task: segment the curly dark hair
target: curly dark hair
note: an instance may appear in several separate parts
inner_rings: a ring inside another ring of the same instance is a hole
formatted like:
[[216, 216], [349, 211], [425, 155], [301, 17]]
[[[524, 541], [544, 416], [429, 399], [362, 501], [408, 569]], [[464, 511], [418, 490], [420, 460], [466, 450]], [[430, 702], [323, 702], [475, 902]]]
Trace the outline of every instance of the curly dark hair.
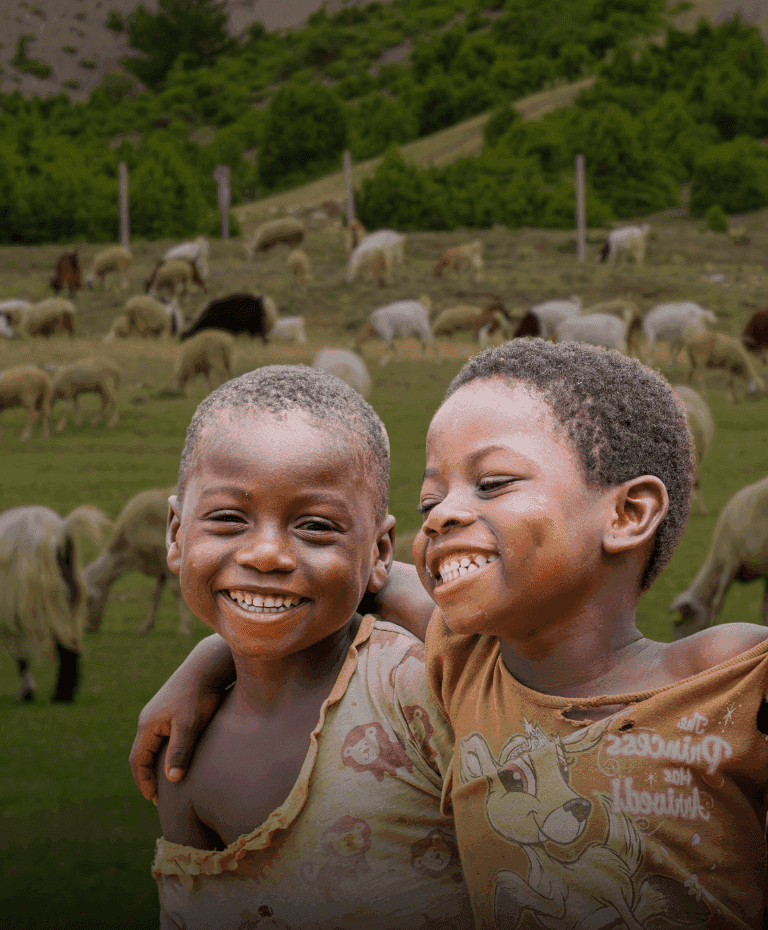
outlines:
[[641, 591], [647, 590], [668, 562], [684, 530], [689, 511], [694, 469], [692, 443], [683, 407], [662, 375], [620, 352], [574, 343], [555, 344], [537, 338], [516, 340], [486, 350], [471, 358], [449, 385], [445, 399], [475, 379], [499, 378], [510, 384], [521, 384], [534, 389], [552, 410], [556, 424], [562, 428], [579, 456], [587, 482], [607, 487], [644, 474], [656, 475], [665, 485], [669, 499], [669, 510], [656, 531], [654, 544], [640, 582]]
[[334, 432], [341, 432], [347, 436], [355, 450], [360, 452], [361, 465], [369, 476], [376, 518], [380, 520], [386, 515], [388, 505], [390, 453], [389, 441], [383, 422], [361, 395], [339, 378], [327, 372], [302, 365], [274, 365], [259, 368], [227, 382], [212, 392], [200, 403], [188, 427], [180, 464], [178, 487], [178, 500], [183, 501], [187, 474], [206, 430], [212, 419], [223, 410], [256, 413], [264, 411], [279, 415], [297, 411], [303, 411], [324, 430], [332, 424]]

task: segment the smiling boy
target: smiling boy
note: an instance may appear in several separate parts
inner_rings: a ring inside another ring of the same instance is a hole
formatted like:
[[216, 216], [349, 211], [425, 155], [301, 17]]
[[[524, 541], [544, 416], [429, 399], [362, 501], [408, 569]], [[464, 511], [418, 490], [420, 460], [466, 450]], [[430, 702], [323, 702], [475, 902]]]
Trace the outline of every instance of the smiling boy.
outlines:
[[266, 915], [292, 928], [467, 927], [471, 917], [451, 823], [439, 810], [442, 777], [452, 754], [451, 732], [434, 707], [425, 684], [422, 643], [389, 623], [355, 614], [364, 593], [383, 587], [392, 556], [394, 518], [387, 514], [388, 442], [381, 420], [357, 393], [332, 376], [299, 366], [273, 366], [252, 372], [222, 386], [201, 403], [189, 428], [181, 463], [178, 496], [170, 498], [167, 557], [189, 607], [225, 640], [234, 658], [237, 680], [199, 744], [188, 777], [178, 785], [159, 777], [158, 808], [163, 831], [152, 870], [160, 886], [161, 927], [242, 929]]

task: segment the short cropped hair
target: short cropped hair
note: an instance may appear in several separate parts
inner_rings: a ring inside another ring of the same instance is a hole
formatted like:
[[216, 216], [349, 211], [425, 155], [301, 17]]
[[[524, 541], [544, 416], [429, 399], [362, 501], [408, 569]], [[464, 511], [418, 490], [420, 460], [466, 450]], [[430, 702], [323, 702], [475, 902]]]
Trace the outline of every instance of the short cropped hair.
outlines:
[[683, 407], [662, 375], [616, 351], [568, 342], [555, 344], [539, 339], [519, 339], [486, 350], [470, 359], [449, 385], [445, 399], [473, 380], [494, 378], [534, 389], [551, 409], [556, 424], [565, 431], [579, 457], [587, 483], [605, 487], [617, 485], [644, 474], [653, 474], [664, 483], [669, 499], [669, 510], [657, 529], [654, 544], [641, 579], [641, 591], [647, 590], [668, 562], [684, 530], [689, 512], [694, 469], [692, 443]]
[[188, 473], [197, 453], [201, 439], [213, 418], [221, 412], [268, 412], [278, 416], [299, 411], [304, 413], [322, 429], [341, 431], [360, 454], [361, 466], [369, 476], [376, 520], [380, 520], [386, 515], [388, 506], [390, 452], [389, 441], [383, 422], [361, 395], [339, 378], [327, 372], [302, 365], [275, 365], [262, 367], [227, 382], [212, 392], [200, 403], [188, 427], [179, 470], [178, 495], [182, 503]]

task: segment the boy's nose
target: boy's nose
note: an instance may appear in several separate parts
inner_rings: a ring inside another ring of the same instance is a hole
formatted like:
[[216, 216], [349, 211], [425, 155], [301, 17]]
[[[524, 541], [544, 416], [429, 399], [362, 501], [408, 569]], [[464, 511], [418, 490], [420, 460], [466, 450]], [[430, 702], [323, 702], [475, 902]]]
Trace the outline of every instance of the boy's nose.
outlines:
[[424, 533], [429, 536], [441, 535], [452, 529], [469, 525], [475, 520], [475, 514], [473, 510], [452, 504], [447, 498], [430, 509], [422, 528]]
[[261, 572], [279, 571], [284, 572], [293, 570], [296, 566], [295, 559], [286, 541], [282, 535], [274, 533], [261, 533], [256, 537], [244, 542], [243, 546], [239, 549], [235, 557], [236, 562], [240, 565], [254, 568]]

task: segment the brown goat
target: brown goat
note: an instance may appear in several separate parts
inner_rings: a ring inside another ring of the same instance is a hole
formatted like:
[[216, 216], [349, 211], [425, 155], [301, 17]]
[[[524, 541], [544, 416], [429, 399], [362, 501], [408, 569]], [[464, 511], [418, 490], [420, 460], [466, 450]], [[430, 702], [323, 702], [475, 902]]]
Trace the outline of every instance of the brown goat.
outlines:
[[58, 258], [53, 277], [49, 283], [52, 288], [57, 295], [65, 285], [68, 289], [70, 298], [74, 296], [74, 293], [82, 287], [82, 271], [77, 248], [72, 252], [63, 254]]

